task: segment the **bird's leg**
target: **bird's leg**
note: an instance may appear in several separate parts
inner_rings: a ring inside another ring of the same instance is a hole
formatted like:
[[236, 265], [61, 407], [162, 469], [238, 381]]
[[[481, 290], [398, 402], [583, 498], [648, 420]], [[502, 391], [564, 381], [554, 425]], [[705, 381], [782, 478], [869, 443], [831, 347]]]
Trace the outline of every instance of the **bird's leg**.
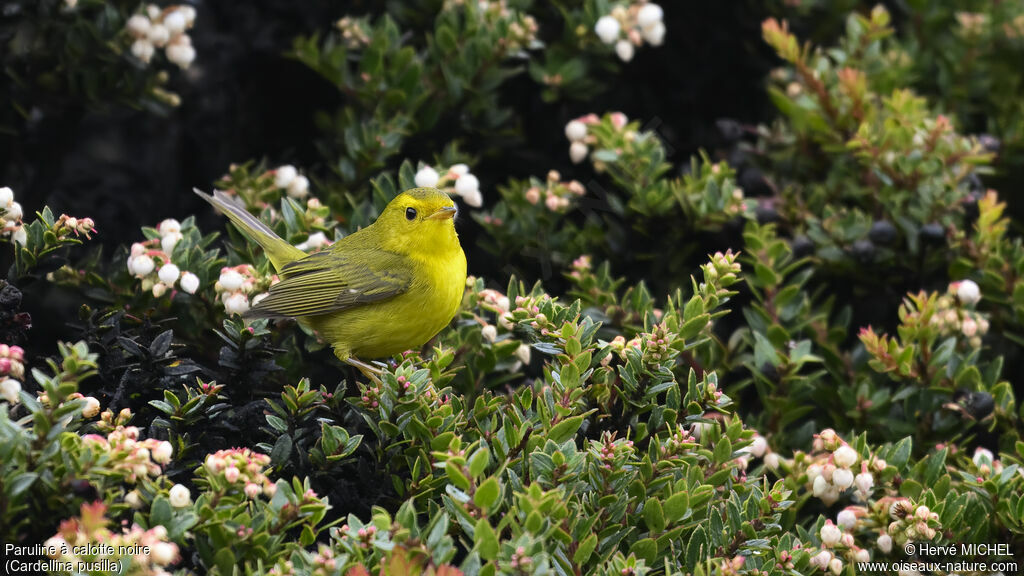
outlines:
[[381, 368], [365, 363], [353, 357], [349, 356], [343, 360], [350, 365], [356, 368], [365, 376], [375, 383], [378, 387], [382, 384], [379, 376], [384, 372]]

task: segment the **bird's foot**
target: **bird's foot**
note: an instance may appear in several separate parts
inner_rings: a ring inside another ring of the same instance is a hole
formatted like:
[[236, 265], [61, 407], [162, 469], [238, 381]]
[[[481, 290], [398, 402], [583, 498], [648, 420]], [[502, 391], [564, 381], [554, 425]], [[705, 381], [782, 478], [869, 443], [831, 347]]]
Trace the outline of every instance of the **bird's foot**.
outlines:
[[359, 370], [362, 374], [368, 378], [379, 387], [382, 383], [379, 376], [383, 373], [383, 368], [363, 362], [353, 357], [349, 357], [344, 361]]

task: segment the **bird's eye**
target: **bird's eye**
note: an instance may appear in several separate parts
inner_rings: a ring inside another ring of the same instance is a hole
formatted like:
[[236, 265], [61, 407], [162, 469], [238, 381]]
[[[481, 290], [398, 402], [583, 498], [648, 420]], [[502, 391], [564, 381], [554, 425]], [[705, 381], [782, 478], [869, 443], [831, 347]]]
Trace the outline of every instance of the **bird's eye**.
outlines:
[[414, 220], [417, 216], [417, 212], [415, 208], [409, 207], [406, 211], [405, 215], [406, 215], [407, 220]]

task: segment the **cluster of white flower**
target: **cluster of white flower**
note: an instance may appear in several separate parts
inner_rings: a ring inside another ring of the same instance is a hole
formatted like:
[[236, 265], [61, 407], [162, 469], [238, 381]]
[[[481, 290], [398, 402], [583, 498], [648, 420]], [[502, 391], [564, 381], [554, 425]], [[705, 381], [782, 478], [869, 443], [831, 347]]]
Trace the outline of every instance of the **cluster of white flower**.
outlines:
[[527, 189], [524, 196], [528, 203], [535, 205], [543, 200], [545, 208], [553, 212], [563, 212], [571, 205], [571, 198], [585, 195], [585, 188], [581, 183], [575, 180], [564, 182], [560, 181], [560, 172], [552, 170], [548, 173], [544, 188], [534, 185]]
[[[414, 180], [416, 186], [421, 187], [441, 188], [450, 194], [453, 193], [461, 197], [470, 207], [479, 208], [482, 204], [482, 195], [479, 188], [479, 181], [477, 177], [469, 172], [469, 167], [465, 164], [460, 163], [451, 166], [442, 173], [428, 165], [423, 165], [415, 175]], [[454, 183], [450, 188], [446, 187], [450, 183]]]
[[182, 239], [181, 225], [176, 219], [166, 219], [156, 227], [161, 238], [133, 244], [127, 263], [128, 272], [143, 280], [143, 290], [152, 290], [154, 297], [160, 297], [178, 284], [183, 291], [192, 295], [199, 288], [200, 280], [194, 273], [182, 270], [172, 262], [171, 256], [177, 243]]
[[219, 296], [228, 314], [243, 314], [265, 297], [267, 293], [260, 293], [253, 296], [250, 303], [249, 295], [254, 291], [258, 280], [255, 268], [248, 264], [243, 264], [236, 266], [222, 268], [220, 276], [215, 285], [215, 289]]
[[297, 199], [304, 199], [309, 193], [309, 181], [307, 177], [299, 173], [295, 167], [291, 165], [283, 165], [273, 171], [274, 179], [274, 183], [277, 188], [285, 190], [288, 196]]
[[9, 237], [14, 241], [22, 245], [26, 244], [27, 238], [27, 234], [23, 226], [22, 220], [23, 212], [21, 205], [14, 200], [14, 195], [12, 189], [8, 187], [2, 187], [0, 190], [0, 222], [0, 235]]
[[[601, 120], [594, 112], [571, 120], [565, 125], [565, 135], [570, 142], [569, 153], [571, 161], [577, 164], [585, 160], [590, 150], [590, 146], [597, 142], [596, 136], [589, 133], [588, 125], [600, 124]], [[628, 118], [623, 112], [614, 112], [608, 115], [613, 128], [617, 131], [623, 130], [628, 123]], [[636, 132], [631, 130], [622, 135], [630, 142], [637, 137]]]
[[[856, 450], [840, 439], [833, 429], [826, 429], [816, 437], [815, 443], [817, 450], [826, 450], [827, 458], [824, 462], [811, 464], [807, 469], [807, 476], [814, 496], [819, 498], [827, 505], [834, 503], [844, 491], [851, 487], [855, 487], [855, 498], [865, 501], [869, 498], [874, 486], [874, 477], [869, 468], [867, 462], [861, 462], [861, 471], [855, 475], [852, 468], [858, 461], [860, 457]], [[878, 471], [885, 470], [886, 462], [877, 458], [873, 460], [873, 468]]]
[[811, 565], [824, 571], [830, 571], [838, 576], [843, 571], [843, 562], [840, 555], [844, 554], [850, 562], [865, 562], [870, 561], [870, 552], [856, 544], [853, 533], [859, 518], [867, 515], [867, 511], [864, 507], [852, 506], [845, 509], [839, 513], [835, 524], [828, 519], [819, 531], [819, 536], [823, 549], [811, 557]]
[[660, 46], [663, 42], [666, 30], [663, 21], [663, 10], [659, 5], [642, 0], [627, 6], [620, 4], [615, 6], [609, 15], [602, 16], [595, 24], [595, 33], [604, 44], [614, 44], [616, 53], [622, 61], [628, 62], [634, 57], [635, 47], [642, 46], [645, 41], [653, 46]]
[[[982, 343], [982, 337], [989, 331], [989, 320], [974, 308], [981, 298], [980, 287], [973, 281], [969, 279], [950, 283], [946, 294], [938, 298], [936, 305], [936, 310], [930, 320], [930, 324], [939, 330], [943, 336], [962, 335], [972, 348], [979, 348]], [[960, 306], [955, 303], [959, 300]]]
[[172, 6], [162, 10], [155, 5], [149, 4], [144, 12], [131, 16], [126, 23], [126, 29], [134, 40], [131, 46], [131, 53], [141, 61], [148, 64], [151, 60], [157, 48], [163, 48], [168, 60], [183, 69], [187, 69], [197, 56], [187, 31], [193, 27], [197, 13], [194, 8], [186, 5]]

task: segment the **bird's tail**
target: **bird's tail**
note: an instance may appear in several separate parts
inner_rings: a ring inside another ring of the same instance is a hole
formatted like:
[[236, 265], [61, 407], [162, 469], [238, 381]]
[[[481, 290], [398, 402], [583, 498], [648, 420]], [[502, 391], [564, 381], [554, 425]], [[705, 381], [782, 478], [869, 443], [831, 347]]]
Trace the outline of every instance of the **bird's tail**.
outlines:
[[215, 191], [213, 196], [194, 188], [195, 193], [224, 213], [234, 225], [240, 229], [243, 233], [262, 247], [273, 265], [278, 270], [288, 263], [306, 256], [306, 253], [293, 246], [280, 237], [269, 227], [242, 207], [235, 199], [220, 191]]

